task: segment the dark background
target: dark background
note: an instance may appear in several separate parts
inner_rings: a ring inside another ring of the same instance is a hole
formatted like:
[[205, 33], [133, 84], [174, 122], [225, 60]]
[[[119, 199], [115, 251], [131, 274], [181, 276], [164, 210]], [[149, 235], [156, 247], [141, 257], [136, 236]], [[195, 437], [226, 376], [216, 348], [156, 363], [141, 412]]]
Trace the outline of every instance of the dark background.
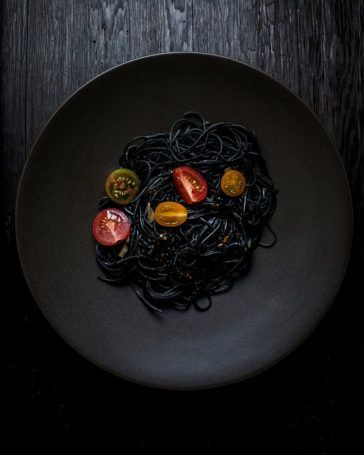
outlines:
[[[267, 454], [364, 454], [364, 322], [361, 312], [363, 304], [364, 254], [364, 179], [363, 113], [364, 5], [361, 0], [249, 0], [241, 1], [175, 0], [153, 1], [84, 0], [1, 0], [1, 7], [1, 185], [2, 241], [6, 267], [3, 273], [2, 326], [5, 337], [2, 367], [6, 383], [2, 388], [1, 407], [6, 420], [5, 435], [0, 444], [10, 454], [36, 449], [38, 454], [63, 453], [72, 447], [80, 453], [185, 454], [194, 450], [200, 454], [252, 453]], [[343, 159], [350, 181], [354, 202], [355, 232], [352, 258], [342, 289], [324, 321], [302, 346], [281, 363], [263, 374], [245, 382], [220, 389], [200, 392], [175, 392], [150, 389], [125, 382], [102, 371], [79, 356], [51, 329], [34, 303], [24, 282], [17, 257], [14, 235], [14, 208], [18, 179], [32, 143], [48, 118], [65, 98], [90, 78], [119, 63], [147, 54], [179, 50], [212, 52], [232, 57], [260, 68], [285, 84], [311, 107], [322, 121]]]

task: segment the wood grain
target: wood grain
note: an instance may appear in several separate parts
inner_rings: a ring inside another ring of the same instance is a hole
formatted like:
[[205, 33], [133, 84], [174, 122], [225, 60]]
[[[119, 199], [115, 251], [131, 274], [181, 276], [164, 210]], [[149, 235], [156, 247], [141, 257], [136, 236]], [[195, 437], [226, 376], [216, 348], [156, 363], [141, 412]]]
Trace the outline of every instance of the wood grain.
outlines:
[[[364, 108], [361, 83], [363, 47], [361, 29], [363, 14], [361, 2], [299, 0], [295, 6], [291, 0], [275, 1], [240, 0], [224, 1], [194, 0], [154, 1], [111, 1], [95, 0], [91, 2], [38, 0], [28, 12], [29, 27], [27, 81], [27, 151], [47, 119], [62, 101], [86, 81], [110, 67], [128, 60], [153, 53], [175, 51], [199, 51], [216, 53], [238, 59], [261, 69], [285, 84], [308, 104], [323, 122], [343, 157], [354, 184], [358, 179], [359, 165], [356, 151], [362, 138], [359, 113]], [[351, 27], [344, 27], [349, 22]]]
[[[298, 18], [298, 52], [301, 64], [301, 95], [323, 122], [344, 160], [354, 190], [358, 178], [359, 144], [362, 140], [362, 134], [363, 122], [360, 126], [360, 115], [363, 111], [364, 103], [362, 88], [364, 43], [362, 35], [363, 6], [363, 2], [350, 2], [332, 1], [325, 2], [324, 9], [319, 3], [306, 0], [301, 0]], [[311, 10], [311, 15], [303, 14], [306, 10]]]
[[26, 140], [26, 112], [27, 60], [27, 9], [26, 0], [15, 2], [8, 0], [1, 2], [1, 17], [3, 18], [1, 32], [1, 51], [0, 58], [1, 70], [0, 101], [1, 135], [1, 200], [2, 232], [8, 244], [14, 241], [13, 230], [13, 217], [17, 184], [26, 156], [27, 147]]
[[[137, 453], [182, 453], [176, 442], [180, 433], [170, 443], [164, 429], [168, 418], [154, 428], [157, 439], [153, 447], [152, 436], [136, 434], [139, 429], [153, 427], [154, 416], [140, 423], [143, 414], [138, 411], [147, 403], [151, 409], [160, 408], [163, 395], [154, 395], [105, 376], [80, 358], [61, 342], [32, 306], [17, 263], [14, 233], [14, 206], [19, 177], [32, 144], [47, 120], [62, 102], [89, 79], [120, 63], [152, 53], [176, 51], [199, 51], [221, 54], [258, 67], [287, 86], [307, 103], [323, 123], [342, 157], [348, 174], [354, 201], [356, 235], [354, 241], [352, 266], [338, 306], [330, 311], [328, 324], [316, 332], [315, 343], [306, 342], [304, 349], [263, 378], [249, 384], [199, 398], [202, 418], [190, 416], [198, 431], [200, 453], [228, 453], [229, 441], [244, 443], [250, 436], [254, 445], [262, 448], [261, 453], [268, 453], [273, 446], [281, 453], [363, 453], [362, 430], [355, 415], [364, 403], [363, 377], [364, 343], [362, 324], [358, 315], [362, 305], [364, 262], [364, 191], [364, 101], [363, 86], [364, 36], [364, 3], [359, 0], [1, 0], [1, 90], [0, 103], [1, 125], [1, 208], [3, 236], [12, 261], [7, 274], [10, 300], [21, 304], [7, 305], [7, 340], [12, 349], [5, 361], [14, 397], [7, 418], [12, 415], [16, 426], [21, 400], [26, 410], [27, 438], [38, 442], [37, 448], [51, 454], [55, 448], [66, 448], [71, 428], [74, 445], [90, 452], [98, 445], [99, 451], [122, 448]], [[118, 418], [129, 393], [135, 401], [138, 413], [129, 425], [130, 435], [125, 435], [122, 444], [112, 432], [119, 434]], [[95, 384], [88, 385], [89, 377], [94, 377], [105, 389], [106, 400], [99, 398], [94, 412]], [[176, 402], [189, 411], [195, 407], [196, 394], [188, 401], [185, 395]], [[97, 419], [96, 411], [106, 419], [94, 433], [102, 432], [96, 442], [92, 429]], [[230, 410], [240, 398], [239, 419], [229, 417]], [[197, 449], [191, 437], [191, 443], [183, 453]], [[216, 420], [216, 405], [225, 421]], [[179, 422], [178, 430], [186, 427], [186, 422]], [[123, 400], [114, 401], [120, 390]], [[82, 440], [77, 440], [77, 434], [88, 435]], [[47, 429], [48, 441], [40, 429]], [[256, 422], [263, 422], [258, 432]], [[14, 438], [12, 448], [19, 438]]]
[[175, 51], [188, 51], [192, 50], [192, 0], [164, 0], [157, 2], [130, 2], [130, 35], [133, 37], [130, 42], [131, 58], [137, 58], [146, 55], [155, 53]]
[[135, 2], [95, 0], [91, 2], [80, 2], [76, 0], [68, 0], [64, 2], [37, 0], [29, 12], [29, 26], [30, 30], [28, 48], [29, 53], [27, 103], [27, 144], [28, 150], [48, 118], [65, 99], [81, 85], [93, 77], [114, 66], [130, 59], [153, 53], [181, 50], [192, 50], [192, 40], [191, 2], [187, 0], [148, 2]]
[[109, 68], [130, 58], [129, 29], [129, 12], [128, 5], [124, 2], [106, 2], [102, 1], [84, 2], [69, 0], [64, 2], [41, 0], [36, 2], [29, 12], [29, 26], [28, 59], [27, 110], [26, 115], [28, 128], [27, 135], [27, 142], [28, 150], [48, 118], [67, 97], [80, 86], [93, 77]]

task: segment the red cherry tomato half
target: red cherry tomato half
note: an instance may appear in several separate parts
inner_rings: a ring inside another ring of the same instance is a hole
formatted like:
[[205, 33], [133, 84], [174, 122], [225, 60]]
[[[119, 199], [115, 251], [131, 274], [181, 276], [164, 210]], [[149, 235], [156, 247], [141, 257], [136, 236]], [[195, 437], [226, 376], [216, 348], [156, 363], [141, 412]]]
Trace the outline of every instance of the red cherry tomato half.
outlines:
[[197, 203], [202, 201], [206, 198], [208, 189], [206, 180], [198, 171], [188, 166], [181, 166], [174, 169], [172, 173], [175, 186], [180, 196], [183, 198], [186, 203], [191, 204]]
[[105, 246], [113, 246], [120, 242], [124, 241], [129, 236], [130, 230], [130, 222], [128, 216], [121, 210], [112, 208], [101, 211], [95, 218], [93, 224], [93, 234], [97, 242]]

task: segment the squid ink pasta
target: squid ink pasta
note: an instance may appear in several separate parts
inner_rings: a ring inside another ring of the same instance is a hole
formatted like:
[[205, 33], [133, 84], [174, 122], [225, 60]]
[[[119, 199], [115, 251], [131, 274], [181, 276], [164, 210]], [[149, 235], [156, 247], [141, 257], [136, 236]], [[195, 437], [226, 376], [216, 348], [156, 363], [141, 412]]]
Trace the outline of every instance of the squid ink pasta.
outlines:
[[[186, 310], [192, 306], [201, 311], [209, 309], [213, 301], [213, 296], [230, 290], [236, 280], [241, 278], [248, 272], [254, 250], [257, 246], [270, 247], [276, 243], [276, 236], [267, 222], [276, 208], [276, 191], [258, 146], [255, 134], [241, 125], [228, 122], [210, 123], [197, 113], [188, 111], [182, 119], [175, 121], [168, 132], [137, 137], [124, 148], [120, 160], [120, 168], [110, 175], [105, 186], [107, 197], [102, 198], [99, 204], [100, 212], [94, 222], [94, 233], [96, 240], [96, 258], [102, 271], [101, 280], [114, 285], [130, 285], [141, 301], [152, 311], [161, 311], [168, 308]], [[262, 230], [265, 226], [269, 230], [272, 240], [269, 244], [261, 243]]]

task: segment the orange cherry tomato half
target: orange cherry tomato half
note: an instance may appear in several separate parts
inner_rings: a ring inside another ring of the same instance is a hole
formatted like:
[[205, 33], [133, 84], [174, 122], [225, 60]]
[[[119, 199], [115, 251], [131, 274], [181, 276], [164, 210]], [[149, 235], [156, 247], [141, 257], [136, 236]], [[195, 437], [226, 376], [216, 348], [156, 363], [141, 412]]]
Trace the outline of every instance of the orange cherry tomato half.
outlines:
[[186, 203], [191, 204], [197, 203], [202, 201], [206, 198], [208, 189], [206, 180], [198, 171], [188, 166], [181, 166], [176, 168], [172, 170], [173, 180], [176, 188], [179, 194], [184, 200]]
[[244, 192], [246, 183], [244, 175], [240, 171], [234, 170], [227, 170], [223, 175], [221, 181], [221, 188], [223, 192], [227, 195], [231, 197], [235, 197], [239, 196]]
[[120, 168], [112, 172], [108, 177], [105, 183], [105, 190], [108, 197], [114, 202], [118, 204], [125, 205], [131, 202], [139, 191], [139, 179], [136, 173], [129, 169], [124, 168]]
[[167, 202], [163, 202], [158, 205], [155, 211], [155, 219], [160, 226], [171, 227], [175, 227], [180, 225], [184, 223], [187, 219], [187, 212], [186, 208], [182, 205], [175, 202], [169, 201]]
[[130, 222], [128, 216], [123, 211], [113, 208], [101, 210], [95, 218], [93, 224], [93, 234], [97, 242], [105, 246], [113, 246], [120, 242], [126, 240], [130, 233]]

